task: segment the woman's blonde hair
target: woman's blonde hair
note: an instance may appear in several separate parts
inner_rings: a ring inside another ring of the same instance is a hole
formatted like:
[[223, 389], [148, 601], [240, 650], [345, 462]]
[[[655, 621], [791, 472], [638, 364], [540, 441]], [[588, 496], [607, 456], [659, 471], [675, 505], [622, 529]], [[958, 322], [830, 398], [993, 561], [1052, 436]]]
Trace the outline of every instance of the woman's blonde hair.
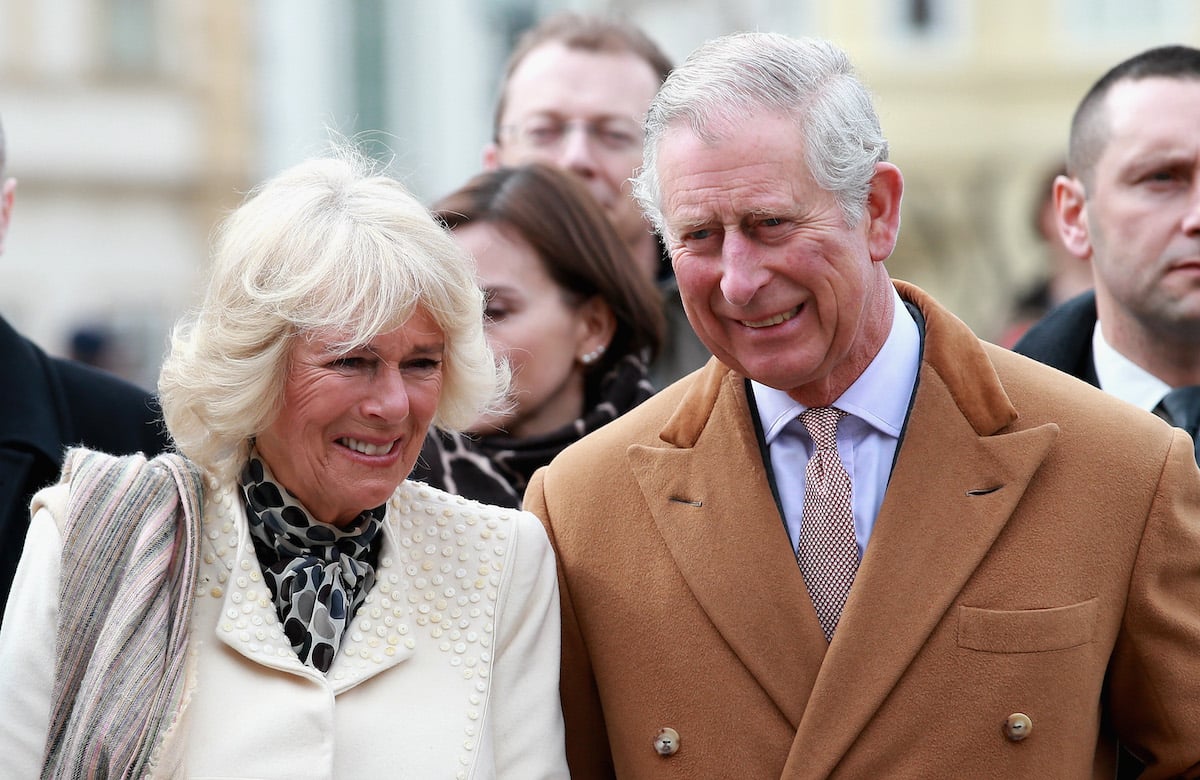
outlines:
[[402, 325], [420, 307], [429, 313], [445, 333], [444, 384], [433, 424], [454, 431], [501, 405], [508, 381], [508, 372], [495, 361], [483, 333], [483, 302], [472, 261], [432, 216], [399, 182], [378, 172], [360, 153], [341, 145], [330, 155], [300, 163], [262, 184], [222, 225], [215, 247], [210, 281], [200, 308], [175, 326], [158, 385], [165, 421], [179, 451], [219, 478], [234, 476], [246, 460], [251, 440], [271, 423], [279, 412], [293, 339], [318, 332], [340, 336], [338, 347], [350, 350]]

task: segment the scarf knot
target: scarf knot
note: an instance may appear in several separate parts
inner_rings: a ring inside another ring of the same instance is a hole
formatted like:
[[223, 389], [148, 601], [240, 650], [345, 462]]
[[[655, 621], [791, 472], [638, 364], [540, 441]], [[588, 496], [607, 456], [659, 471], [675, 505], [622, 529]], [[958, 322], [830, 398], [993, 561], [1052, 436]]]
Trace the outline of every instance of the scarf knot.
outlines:
[[374, 584], [378, 551], [386, 505], [365, 511], [343, 528], [316, 521], [291, 493], [277, 483], [266, 464], [254, 452], [248, 460], [240, 480], [246, 504], [249, 529], [267, 586], [272, 594], [286, 636], [302, 662], [322, 672], [329, 671], [345, 631]]

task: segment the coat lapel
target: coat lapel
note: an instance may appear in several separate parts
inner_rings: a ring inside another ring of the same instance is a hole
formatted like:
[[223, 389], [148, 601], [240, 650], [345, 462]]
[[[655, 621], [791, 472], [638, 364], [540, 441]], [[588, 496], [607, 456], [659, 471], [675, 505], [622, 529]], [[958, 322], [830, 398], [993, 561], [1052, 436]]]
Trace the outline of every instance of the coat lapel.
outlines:
[[922, 376], [922, 394], [912, 412], [910, 427], [921, 432], [906, 438], [864, 559], [797, 734], [787, 767], [804, 772], [784, 777], [826, 777], [853, 743], [911, 663], [995, 541], [1058, 433], [1052, 426], [988, 437], [978, 437], [960, 416], [938, 412], [949, 399], [943, 388], [933, 390], [937, 376]]
[[1005, 430], [1017, 417], [983, 348], [967, 328], [919, 292], [901, 287], [902, 296], [918, 303], [926, 317], [926, 344], [917, 393], [892, 478], [846, 607], [814, 687], [785, 769], [784, 777], [827, 777], [853, 744], [914, 659], [997, 538], [1057, 436], [1057, 426], [1048, 425], [1026, 430]]
[[[239, 500], [224, 501], [233, 493], [227, 493], [212, 502], [218, 506], [206, 520], [206, 531], [218, 531], [215, 539], [206, 533], [203, 548], [213, 567], [224, 567], [226, 575], [220, 621], [215, 629], [217, 639], [252, 662], [284, 672], [321, 680], [325, 675], [302, 663], [291, 648], [269, 590], [263, 581], [260, 565], [246, 528], [245, 510]], [[376, 568], [376, 587], [345, 633], [328, 677], [335, 692], [340, 693], [404, 661], [413, 654], [412, 626], [400, 607], [400, 594], [383, 585], [403, 575], [404, 559], [397, 536], [394, 517], [390, 511], [384, 526], [385, 545]], [[385, 621], [384, 607], [395, 613], [390, 621]], [[361, 631], [361, 624], [365, 619], [372, 631]], [[209, 584], [201, 573], [201, 585]], [[221, 581], [214, 573], [212, 583]]]
[[729, 646], [793, 725], [798, 724], [827, 647], [768, 485], [764, 464], [750, 423], [743, 379], [713, 360], [662, 436], [679, 449], [635, 446], [629, 450], [631, 466], [671, 556], [700, 605]]

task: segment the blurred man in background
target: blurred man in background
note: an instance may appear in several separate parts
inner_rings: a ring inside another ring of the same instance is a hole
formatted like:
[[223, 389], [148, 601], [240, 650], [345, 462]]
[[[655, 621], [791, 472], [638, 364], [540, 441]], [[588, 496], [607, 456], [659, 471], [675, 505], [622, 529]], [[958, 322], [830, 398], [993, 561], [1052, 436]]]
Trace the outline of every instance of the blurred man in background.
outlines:
[[1115, 66], [1091, 88], [1075, 112], [1070, 133], [1067, 175], [1055, 179], [1054, 196], [1062, 241], [1075, 256], [1090, 262], [1095, 288], [1063, 304], [1030, 329], [1014, 349], [1071, 374], [1140, 407], [1157, 413], [1196, 438], [1200, 409], [1200, 50], [1179, 45], [1147, 50]]
[[1066, 175], [1065, 161], [1057, 164], [1038, 180], [1033, 195], [1030, 225], [1044, 264], [1043, 274], [1032, 287], [1020, 295], [1014, 304], [1009, 321], [995, 343], [1010, 348], [1038, 321], [1056, 306], [1092, 288], [1093, 283], [1090, 264], [1069, 251], [1063, 243], [1058, 227], [1057, 208], [1054, 199], [1054, 183], [1058, 176]]
[[641, 164], [643, 121], [651, 101], [672, 67], [671, 61], [643, 31], [623, 21], [566, 13], [549, 17], [523, 35], [507, 62], [497, 106], [493, 141], [483, 150], [486, 169], [541, 161], [574, 172], [584, 180], [636, 260], [663, 292], [669, 329], [661, 355], [651, 368], [651, 378], [659, 389], [704, 364], [709, 355], [686, 320], [669, 260], [659, 239], [631, 196], [630, 178]]

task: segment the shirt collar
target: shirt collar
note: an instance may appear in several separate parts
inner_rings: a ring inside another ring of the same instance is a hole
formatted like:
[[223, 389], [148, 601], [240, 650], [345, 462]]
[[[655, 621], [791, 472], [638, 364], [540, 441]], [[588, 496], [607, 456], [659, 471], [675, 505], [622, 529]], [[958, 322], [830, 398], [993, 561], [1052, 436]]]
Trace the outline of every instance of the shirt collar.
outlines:
[[1102, 333], [1101, 323], [1097, 320], [1092, 336], [1093, 359], [1100, 388], [1108, 393], [1148, 411], [1153, 410], [1171, 388], [1168, 384], [1148, 372], [1120, 353], [1107, 342]]
[[[834, 402], [834, 406], [863, 421], [883, 434], [898, 439], [903, 428], [920, 363], [920, 332], [902, 299], [893, 288], [893, 322], [888, 337], [877, 355], [849, 388]], [[807, 408], [793, 400], [787, 393], [752, 380], [751, 385], [766, 443], [770, 444], [788, 423]]]

